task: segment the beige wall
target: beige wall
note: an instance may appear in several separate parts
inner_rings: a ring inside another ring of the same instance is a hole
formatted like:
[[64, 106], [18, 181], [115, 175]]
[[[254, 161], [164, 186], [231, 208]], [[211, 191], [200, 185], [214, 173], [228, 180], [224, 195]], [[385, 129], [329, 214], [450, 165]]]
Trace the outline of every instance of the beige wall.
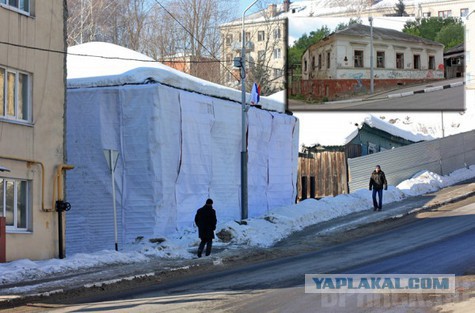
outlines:
[[[41, 211], [41, 174], [45, 175], [45, 207], [52, 209], [53, 173], [57, 165], [63, 163], [63, 129], [65, 75], [64, 70], [64, 54], [17, 47], [0, 43], [0, 66], [6, 67], [30, 73], [32, 77], [32, 123], [16, 123], [0, 119], [0, 165], [10, 168], [11, 172], [0, 172], [0, 177], [14, 178], [31, 180], [32, 193], [32, 231], [27, 233], [7, 233], [7, 261], [21, 258], [42, 259], [58, 257], [57, 213]], [[58, 51], [65, 51], [64, 30], [64, 8], [62, 0], [43, 1], [39, 0], [33, 2], [33, 16], [27, 16], [0, 6], [0, 41], [33, 47]], [[44, 163], [46, 173], [41, 173], [41, 168], [36, 165], [29, 165], [25, 162], [2, 159], [6, 156], [35, 160]]]
[[[245, 24], [245, 31], [250, 33], [250, 41], [253, 47], [245, 53], [252, 58], [255, 63], [258, 59], [258, 51], [266, 51], [266, 60], [265, 64], [269, 67], [269, 76], [273, 80], [273, 68], [284, 70], [286, 58], [286, 43], [285, 39], [286, 33], [285, 25], [285, 20], [281, 19], [269, 20], [261, 22], [249, 22]], [[223, 42], [222, 58], [227, 68], [232, 69], [233, 65], [232, 59], [241, 54], [241, 49], [240, 34], [242, 31], [240, 23], [221, 27], [221, 35]], [[272, 82], [274, 88], [279, 90], [284, 88], [285, 77], [282, 77]], [[281, 28], [281, 35], [279, 40], [273, 40], [273, 32], [276, 27]], [[281, 57], [277, 59], [273, 58], [273, 48], [280, 48], [281, 52]], [[226, 45], [226, 35], [232, 34], [233, 38], [231, 46]], [[223, 84], [228, 85], [236, 83], [236, 79], [232, 77], [228, 80], [226, 78]], [[262, 41], [257, 40], [259, 31], [264, 31], [266, 38]], [[232, 53], [231, 63], [226, 65], [226, 56]], [[222, 77], [227, 78], [227, 71], [223, 66], [222, 71]], [[232, 49], [236, 47], [240, 49]], [[270, 35], [269, 39], [266, 37]]]

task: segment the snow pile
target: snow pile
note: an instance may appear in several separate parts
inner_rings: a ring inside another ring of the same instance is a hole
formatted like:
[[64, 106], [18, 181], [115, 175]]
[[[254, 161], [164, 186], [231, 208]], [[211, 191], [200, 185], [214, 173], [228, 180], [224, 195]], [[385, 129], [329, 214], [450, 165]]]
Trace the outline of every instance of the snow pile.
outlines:
[[[308, 199], [297, 204], [281, 208], [266, 216], [248, 220], [246, 225], [241, 225], [235, 222], [227, 222], [221, 231], [229, 237], [233, 243], [251, 246], [269, 247], [294, 232], [315, 224], [326, 221], [352, 213], [370, 209], [372, 205], [371, 191], [365, 190], [359, 190], [351, 194], [341, 195], [320, 200]], [[412, 178], [403, 182], [396, 187], [390, 185], [383, 197], [384, 204], [400, 201], [407, 197], [420, 195], [440, 189], [475, 176], [475, 164], [469, 168], [456, 170], [447, 176], [442, 176], [426, 171], [417, 174]]]
[[[236, 245], [260, 247], [268, 247], [285, 238], [292, 233], [314, 224], [326, 221], [355, 212], [371, 209], [372, 205], [371, 192], [367, 190], [359, 190], [351, 194], [341, 195], [320, 200], [308, 199], [297, 204], [279, 208], [272, 213], [258, 218], [248, 219], [246, 225], [232, 221], [219, 224], [216, 232], [219, 238], [229, 237], [224, 241], [216, 240], [215, 246], [230, 247]], [[114, 264], [127, 264], [150, 261], [154, 258], [181, 259], [192, 259], [199, 241], [196, 228], [189, 228], [169, 238], [138, 238], [136, 242], [125, 247], [125, 252], [119, 252], [107, 250], [89, 254], [76, 254], [64, 260], [53, 259], [42, 261], [18, 260], [0, 265], [0, 285], [47, 277], [54, 274], [80, 270]], [[470, 178], [475, 177], [475, 164], [467, 168], [457, 170], [446, 176], [442, 176], [426, 171], [418, 173], [414, 177], [403, 182], [396, 187], [392, 186], [384, 193], [384, 204], [402, 200], [409, 196], [415, 196], [425, 194]]]
[[[118, 86], [130, 84], [143, 84], [157, 82], [185, 90], [192, 91], [211, 96], [241, 102], [241, 91], [210, 82], [184, 73], [160, 63], [147, 56], [132, 50], [114, 44], [101, 42], [89, 42], [68, 48], [67, 65], [67, 88], [84, 88]], [[281, 112], [285, 110], [284, 102], [262, 97], [259, 104], [265, 109]]]

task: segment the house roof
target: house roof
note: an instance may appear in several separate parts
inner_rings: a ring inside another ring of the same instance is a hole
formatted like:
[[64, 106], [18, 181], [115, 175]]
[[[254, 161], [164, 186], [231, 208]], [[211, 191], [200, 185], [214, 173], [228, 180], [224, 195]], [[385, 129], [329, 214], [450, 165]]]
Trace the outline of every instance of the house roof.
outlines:
[[465, 49], [465, 45], [466, 44], [462, 43], [458, 45], [446, 50], [444, 53], [444, 56], [451, 56], [454, 54], [459, 55], [464, 53]]
[[[113, 44], [101, 42], [90, 42], [68, 48], [67, 63], [67, 88], [89, 88], [117, 86], [155, 82], [206, 95], [234, 101], [241, 102], [241, 91], [204, 80], [179, 71], [154, 60], [147, 56], [132, 50]], [[259, 104], [265, 109], [281, 112], [285, 112], [285, 103], [277, 100], [261, 97]]]
[[328, 146], [343, 146], [347, 144], [357, 136], [361, 128], [365, 125], [385, 132], [391, 135], [414, 142], [435, 139], [431, 136], [413, 132], [408, 130], [402, 129], [379, 118], [372, 114], [360, 113], [345, 113], [319, 112], [317, 113], [304, 112], [296, 114], [300, 121], [300, 145], [311, 146], [315, 145]]
[[[431, 40], [408, 34], [396, 30], [377, 27], [373, 27], [373, 38], [376, 40], [386, 40], [408, 42], [415, 43], [438, 46], [443, 48], [443, 44]], [[334, 33], [329, 36], [342, 35], [355, 37], [359, 37], [368, 38], [370, 35], [370, 31], [371, 27], [366, 25], [358, 24], [353, 24], [348, 27], [342, 30], [338, 31]]]

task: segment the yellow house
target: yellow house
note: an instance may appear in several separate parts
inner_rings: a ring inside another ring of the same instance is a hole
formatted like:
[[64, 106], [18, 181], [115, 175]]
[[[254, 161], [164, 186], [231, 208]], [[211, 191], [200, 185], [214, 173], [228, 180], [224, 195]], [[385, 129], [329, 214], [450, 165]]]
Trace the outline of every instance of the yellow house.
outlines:
[[58, 227], [58, 214], [54, 208], [56, 199], [62, 198], [62, 180], [56, 179], [58, 171], [61, 175], [64, 157], [65, 63], [65, 1], [59, 0], [46, 1], [32, 0], [0, 0], [0, 215], [6, 219], [6, 261], [27, 258], [37, 260], [59, 256]]

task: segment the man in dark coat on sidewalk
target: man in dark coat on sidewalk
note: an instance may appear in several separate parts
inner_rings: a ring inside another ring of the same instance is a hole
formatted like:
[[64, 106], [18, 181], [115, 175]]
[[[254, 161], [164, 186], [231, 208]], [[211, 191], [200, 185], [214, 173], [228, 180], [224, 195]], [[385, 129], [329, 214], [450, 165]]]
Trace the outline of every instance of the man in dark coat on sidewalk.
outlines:
[[[381, 211], [382, 209], [382, 205], [383, 187], [385, 191], [386, 189], [387, 191], [387, 181], [384, 173], [381, 169], [380, 165], [377, 165], [371, 176], [369, 184], [369, 190], [372, 190], [372, 197], [373, 201], [374, 211]], [[376, 195], [378, 195], [379, 200], [379, 204], [376, 199]]]
[[212, 199], [207, 199], [205, 206], [199, 209], [198, 210], [195, 216], [195, 224], [197, 225], [199, 232], [199, 237], [201, 240], [198, 250], [198, 257], [201, 257], [205, 245], [206, 243], [206, 256], [210, 256], [212, 245], [212, 240], [215, 238], [214, 231], [216, 228], [217, 221], [216, 217], [216, 213], [212, 206], [213, 202]]

